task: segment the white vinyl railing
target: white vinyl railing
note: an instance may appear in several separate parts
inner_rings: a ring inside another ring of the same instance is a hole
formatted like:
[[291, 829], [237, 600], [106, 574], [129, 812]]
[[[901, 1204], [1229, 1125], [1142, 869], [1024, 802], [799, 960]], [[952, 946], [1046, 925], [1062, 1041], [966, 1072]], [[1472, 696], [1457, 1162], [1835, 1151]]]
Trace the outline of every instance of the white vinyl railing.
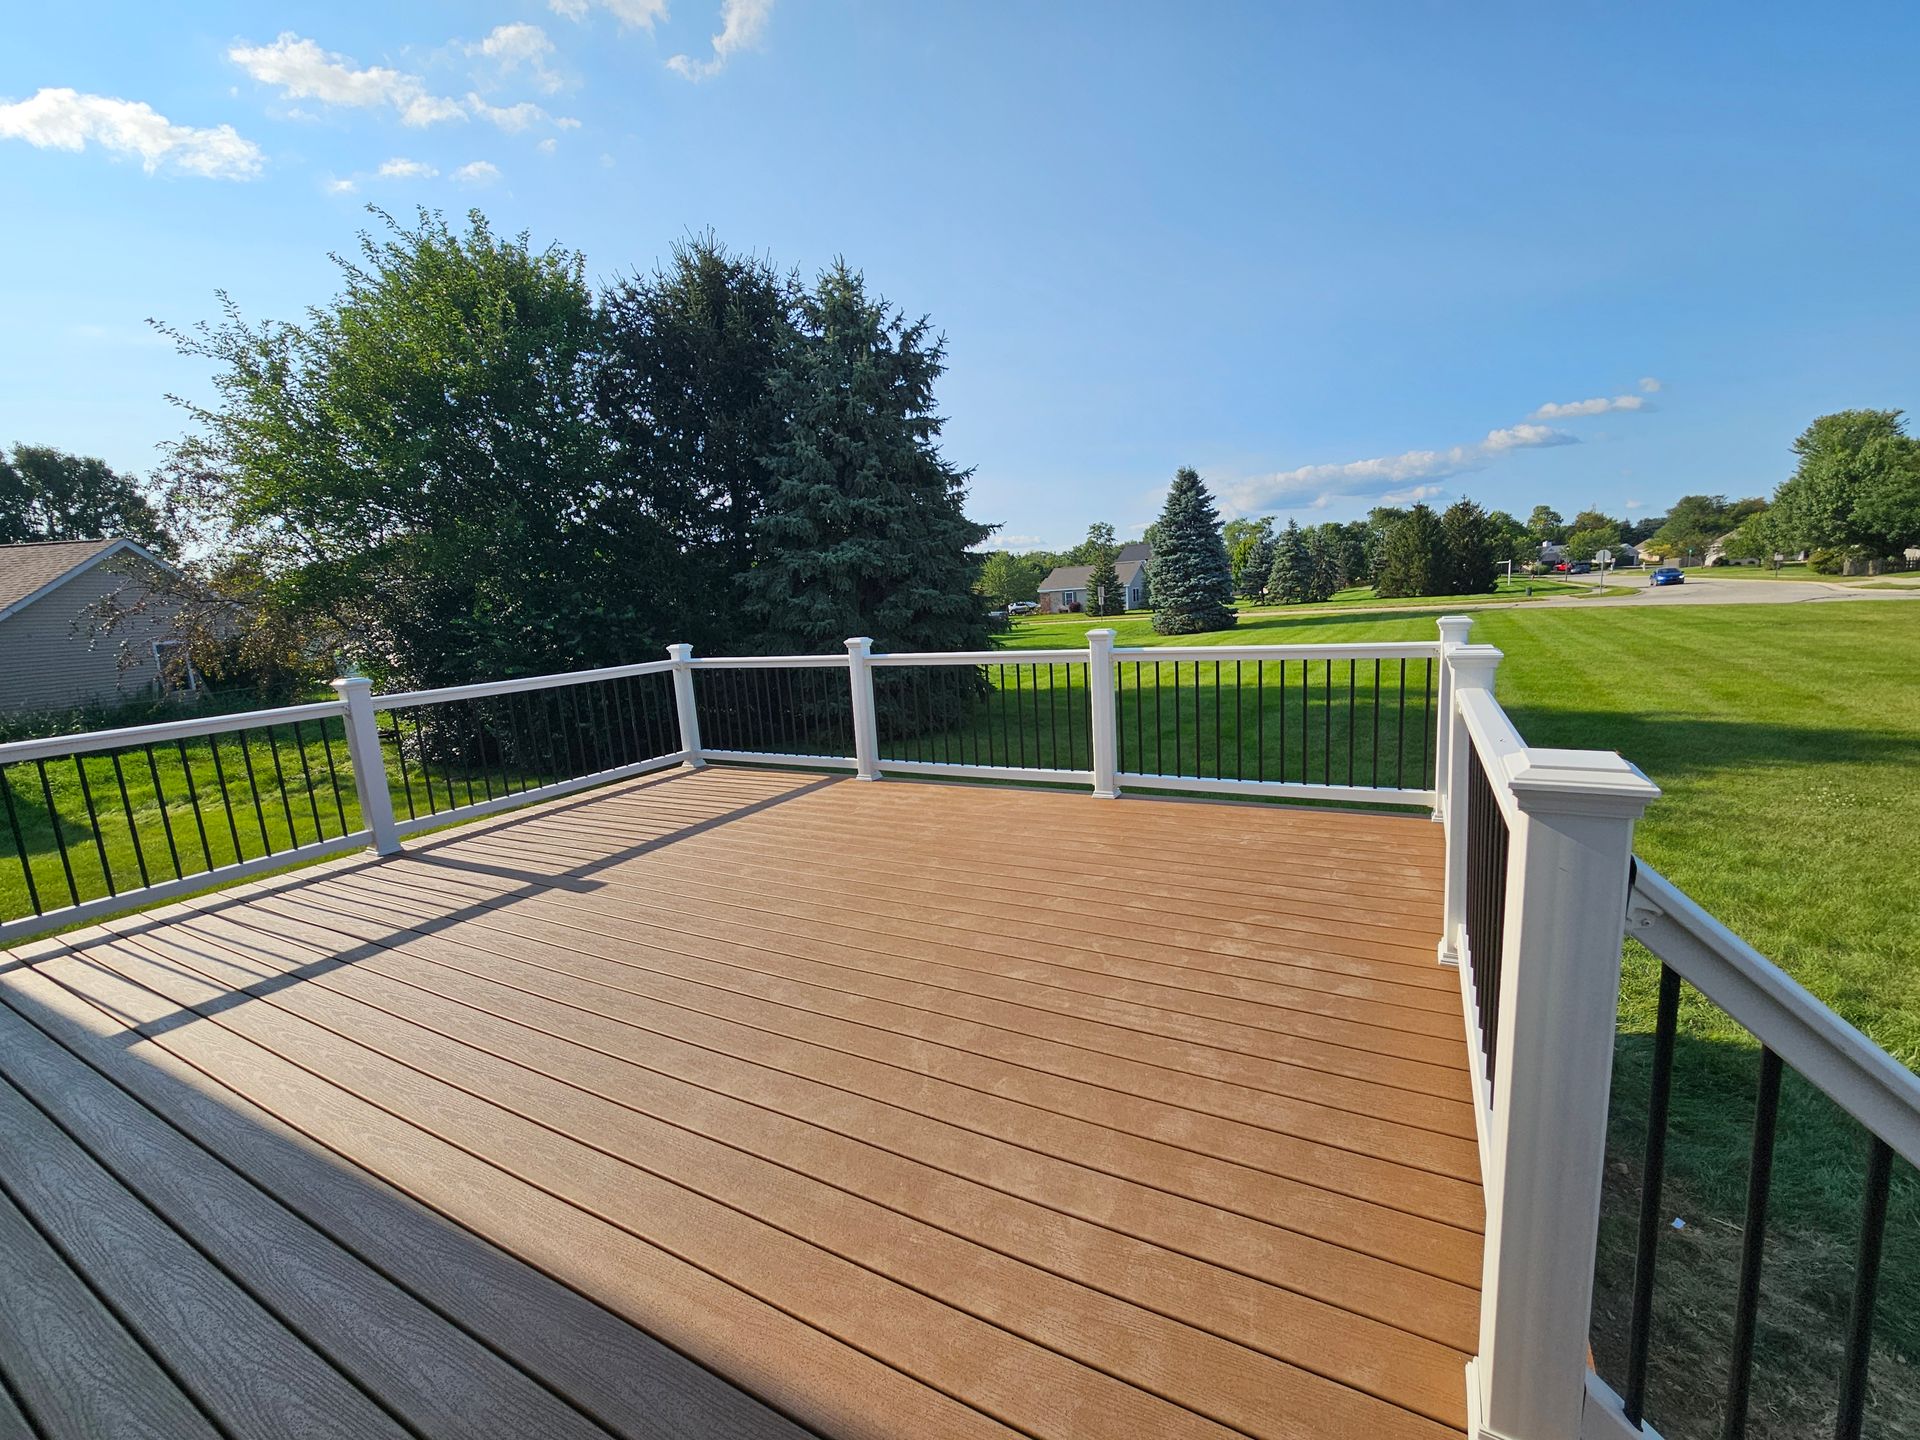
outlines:
[[[1472, 1440], [1611, 1440], [1658, 1435], [1643, 1413], [1667, 1097], [1679, 981], [1691, 984], [1761, 1042], [1763, 1099], [1756, 1122], [1769, 1157], [1780, 1064], [1787, 1064], [1861, 1122], [1870, 1147], [1862, 1252], [1843, 1376], [1836, 1377], [1841, 1435], [1858, 1437], [1872, 1327], [1873, 1291], [1891, 1155], [1920, 1165], [1920, 1080], [1673, 886], [1633, 860], [1632, 827], [1659, 790], [1617, 754], [1529, 747], [1492, 695], [1500, 651], [1468, 643], [1469, 618], [1443, 618], [1438, 810], [1447, 830], [1441, 963], [1459, 965], [1464, 1029], [1472, 1062], [1486, 1215], [1479, 1340], [1466, 1374]], [[1592, 1300], [1624, 934], [1645, 944], [1664, 966], [1643, 1198], [1627, 1371], [1618, 1391], [1590, 1369]], [[1735, 1354], [1725, 1410], [1745, 1414], [1765, 1223], [1766, 1169], [1750, 1177], [1747, 1254], [1735, 1310]]]

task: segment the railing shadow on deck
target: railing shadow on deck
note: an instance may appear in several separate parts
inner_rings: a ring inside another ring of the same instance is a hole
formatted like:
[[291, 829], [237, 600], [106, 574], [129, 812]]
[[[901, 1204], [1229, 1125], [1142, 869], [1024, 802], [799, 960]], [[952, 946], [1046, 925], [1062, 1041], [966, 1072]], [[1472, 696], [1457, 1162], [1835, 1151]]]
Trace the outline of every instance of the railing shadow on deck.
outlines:
[[[37, 942], [37, 961], [15, 958], [0, 971], [0, 1132], [21, 1143], [0, 1186], [0, 1209], [12, 1213], [10, 1262], [44, 1280], [50, 1273], [80, 1309], [71, 1332], [56, 1326], [0, 1376], [0, 1417], [16, 1407], [47, 1433], [230, 1434], [249, 1429], [355, 1435], [411, 1434], [512, 1440], [525, 1435], [661, 1440], [680, 1435], [745, 1434], [775, 1440], [807, 1433], [645, 1329], [600, 1256], [570, 1249], [559, 1225], [542, 1225], [514, 1187], [458, 1183], [461, 1167], [479, 1165], [424, 1129], [405, 1144], [382, 1146], [356, 1132], [349, 1109], [301, 1111], [298, 1126], [265, 1109], [271, 1085], [246, 1098], [224, 1084], [249, 1081], [199, 1049], [167, 1041], [174, 1025], [116, 1013], [60, 974], [56, 942]], [[253, 1355], [264, 1384], [233, 1364], [233, 1343], [266, 1341]], [[0, 1309], [23, 1304], [28, 1286], [0, 1288]], [[115, 1246], [142, 1245], [138, 1264], [115, 1263]], [[412, 1128], [417, 1120], [366, 1113], [381, 1122]]]

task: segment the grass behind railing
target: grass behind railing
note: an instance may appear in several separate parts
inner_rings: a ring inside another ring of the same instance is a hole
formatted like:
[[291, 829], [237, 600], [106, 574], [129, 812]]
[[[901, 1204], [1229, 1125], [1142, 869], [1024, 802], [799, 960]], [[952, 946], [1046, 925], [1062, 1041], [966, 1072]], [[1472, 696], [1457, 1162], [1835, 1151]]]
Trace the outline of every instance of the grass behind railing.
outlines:
[[298, 737], [286, 726], [154, 744], [150, 761], [145, 747], [4, 766], [11, 816], [0, 806], [0, 919], [16, 919], [42, 911], [130, 891], [339, 837], [360, 827], [361, 820], [341, 721], [302, 721]]

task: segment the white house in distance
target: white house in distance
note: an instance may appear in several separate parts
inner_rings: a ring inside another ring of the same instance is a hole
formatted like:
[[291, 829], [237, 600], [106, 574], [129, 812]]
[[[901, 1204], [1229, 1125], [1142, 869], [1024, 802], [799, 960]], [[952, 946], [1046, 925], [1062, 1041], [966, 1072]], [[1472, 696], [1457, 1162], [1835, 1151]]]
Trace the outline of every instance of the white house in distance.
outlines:
[[[1091, 565], [1054, 567], [1037, 590], [1040, 613], [1066, 613], [1084, 608], [1088, 600], [1086, 586], [1092, 571]], [[1125, 609], [1140, 608], [1146, 601], [1147, 578], [1144, 569], [1152, 554], [1152, 546], [1140, 540], [1121, 546], [1116, 553], [1115, 570], [1126, 597]]]
[[[91, 704], [117, 704], [155, 696], [173, 689], [194, 689], [198, 684], [175, 626], [179, 606], [154, 594], [154, 582], [173, 567], [128, 538], [0, 545], [0, 714], [52, 710]], [[107, 634], [100, 628], [101, 602], [111, 596], [120, 609], [140, 608]]]

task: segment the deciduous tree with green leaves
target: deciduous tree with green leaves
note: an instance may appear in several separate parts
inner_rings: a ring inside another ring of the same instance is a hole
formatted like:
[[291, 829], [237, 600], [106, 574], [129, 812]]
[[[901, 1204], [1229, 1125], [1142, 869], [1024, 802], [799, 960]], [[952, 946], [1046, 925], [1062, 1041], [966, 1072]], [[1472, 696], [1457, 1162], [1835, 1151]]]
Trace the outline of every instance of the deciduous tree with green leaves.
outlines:
[[1159, 634], [1187, 634], [1228, 628], [1234, 624], [1232, 576], [1213, 499], [1195, 469], [1183, 466], [1176, 474], [1155, 531], [1154, 552], [1149, 567], [1153, 627]]
[[146, 489], [135, 478], [116, 472], [99, 458], [79, 456], [46, 446], [14, 445], [10, 458], [0, 454], [0, 544], [124, 537], [133, 539], [158, 553], [172, 550], [172, 537]]
[[168, 456], [169, 493], [197, 541], [229, 571], [252, 577], [248, 609], [307, 636], [307, 643], [365, 665], [383, 682], [445, 684], [643, 658], [683, 632], [683, 553], [668, 529], [626, 498], [595, 404], [595, 367], [603, 336], [581, 255], [496, 234], [477, 211], [462, 229], [424, 211], [410, 227], [383, 215], [384, 232], [362, 235], [358, 258], [340, 258], [341, 291], [300, 322], [250, 324], [224, 295], [221, 323], [167, 331], [187, 354], [214, 362], [215, 402], [182, 401], [196, 428]]
[[985, 556], [975, 589], [997, 608], [1016, 601], [1037, 601], [1039, 583], [1044, 579], [1048, 567], [1043, 567], [1030, 556], [994, 550]]

